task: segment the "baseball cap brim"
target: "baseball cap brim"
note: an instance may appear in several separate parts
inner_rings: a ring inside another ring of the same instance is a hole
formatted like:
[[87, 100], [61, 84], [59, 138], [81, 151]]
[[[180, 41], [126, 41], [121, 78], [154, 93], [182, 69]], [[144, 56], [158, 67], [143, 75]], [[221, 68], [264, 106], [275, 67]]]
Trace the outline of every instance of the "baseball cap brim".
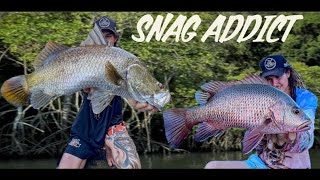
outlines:
[[283, 75], [286, 69], [284, 68], [278, 68], [268, 71], [262, 73], [261, 75], [262, 77], [273, 76], [279, 76], [279, 77]]
[[108, 30], [112, 32], [117, 36], [119, 36], [118, 32], [111, 28], [103, 28], [100, 30], [104, 31], [102, 30]]

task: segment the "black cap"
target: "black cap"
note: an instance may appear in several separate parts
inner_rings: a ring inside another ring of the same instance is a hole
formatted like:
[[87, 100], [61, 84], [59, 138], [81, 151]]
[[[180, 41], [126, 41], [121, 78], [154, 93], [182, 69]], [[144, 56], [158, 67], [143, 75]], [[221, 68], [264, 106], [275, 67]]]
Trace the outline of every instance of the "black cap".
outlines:
[[112, 19], [104, 16], [100, 18], [95, 21], [95, 24], [99, 27], [101, 31], [105, 30], [109, 30], [113, 32], [116, 36], [120, 36], [119, 35], [116, 29], [116, 22]]
[[271, 75], [278, 76], [282, 76], [286, 70], [289, 65], [287, 62], [287, 60], [284, 56], [280, 55], [269, 55], [271, 56], [264, 57], [260, 62], [260, 67], [262, 71], [261, 75], [262, 77], [266, 77]]

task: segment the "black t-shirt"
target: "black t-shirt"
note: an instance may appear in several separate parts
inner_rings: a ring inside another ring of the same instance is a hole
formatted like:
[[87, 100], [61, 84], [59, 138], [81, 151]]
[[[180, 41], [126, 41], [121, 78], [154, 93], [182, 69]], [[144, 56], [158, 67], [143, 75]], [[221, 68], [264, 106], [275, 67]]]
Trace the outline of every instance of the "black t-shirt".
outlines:
[[91, 107], [90, 100], [87, 99], [87, 95], [83, 92], [83, 101], [79, 112], [72, 126], [71, 131], [71, 138], [76, 135], [85, 141], [95, 147], [100, 148], [104, 145], [104, 139], [107, 132], [108, 128], [114, 125], [120, 124], [123, 120], [122, 111], [122, 98], [119, 96], [115, 96], [108, 106], [101, 112], [98, 116], [94, 114]]

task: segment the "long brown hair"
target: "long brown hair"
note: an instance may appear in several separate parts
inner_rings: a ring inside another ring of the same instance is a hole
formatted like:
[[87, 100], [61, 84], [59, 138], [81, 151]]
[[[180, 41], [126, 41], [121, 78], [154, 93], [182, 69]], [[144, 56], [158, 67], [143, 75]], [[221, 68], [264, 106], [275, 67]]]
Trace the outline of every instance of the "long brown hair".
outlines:
[[301, 75], [292, 67], [293, 66], [289, 64], [286, 70], [287, 71], [285, 72], [290, 71], [290, 76], [288, 80], [289, 81], [289, 85], [291, 92], [291, 96], [294, 100], [295, 102], [296, 100], [296, 91], [295, 93], [296, 87], [304, 89], [307, 89], [305, 84], [303, 80]]

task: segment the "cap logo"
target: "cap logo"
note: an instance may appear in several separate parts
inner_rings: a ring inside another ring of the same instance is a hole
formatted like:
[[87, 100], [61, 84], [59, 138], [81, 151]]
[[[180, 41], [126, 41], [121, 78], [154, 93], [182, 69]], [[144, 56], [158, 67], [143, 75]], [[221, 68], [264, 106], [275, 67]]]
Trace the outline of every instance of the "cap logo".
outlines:
[[99, 25], [101, 28], [105, 28], [109, 27], [110, 23], [109, 19], [105, 18], [103, 18], [99, 20]]
[[275, 59], [271, 58], [267, 58], [264, 63], [264, 65], [267, 70], [271, 70], [275, 68], [276, 67], [276, 63]]

